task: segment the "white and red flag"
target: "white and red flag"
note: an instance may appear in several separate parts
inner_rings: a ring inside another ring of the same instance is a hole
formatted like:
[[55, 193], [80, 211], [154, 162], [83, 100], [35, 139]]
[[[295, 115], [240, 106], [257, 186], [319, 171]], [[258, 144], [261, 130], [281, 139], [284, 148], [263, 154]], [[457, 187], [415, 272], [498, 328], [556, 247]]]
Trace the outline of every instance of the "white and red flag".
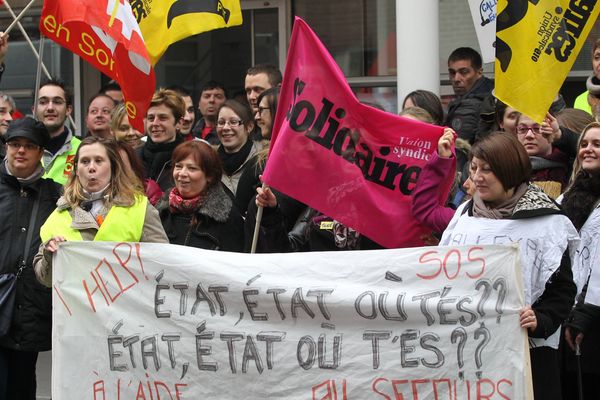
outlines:
[[40, 21], [40, 31], [50, 39], [78, 55], [103, 73], [119, 83], [123, 92], [127, 111], [131, 124], [139, 131], [144, 132], [143, 120], [155, 88], [155, 76], [141, 32], [128, 1], [124, 0], [45, 0]]
[[[276, 189], [308, 205], [350, 227], [383, 246], [389, 248], [418, 246], [423, 245], [422, 235], [429, 232], [413, 218], [410, 207], [410, 197], [423, 166], [437, 147], [437, 141], [443, 132], [443, 128], [408, 119], [361, 104], [351, 90], [342, 72], [316, 35], [303, 20], [296, 18], [292, 35], [278, 108], [273, 130], [272, 148], [264, 175], [265, 182]], [[451, 181], [439, 189], [439, 201], [445, 201]]]

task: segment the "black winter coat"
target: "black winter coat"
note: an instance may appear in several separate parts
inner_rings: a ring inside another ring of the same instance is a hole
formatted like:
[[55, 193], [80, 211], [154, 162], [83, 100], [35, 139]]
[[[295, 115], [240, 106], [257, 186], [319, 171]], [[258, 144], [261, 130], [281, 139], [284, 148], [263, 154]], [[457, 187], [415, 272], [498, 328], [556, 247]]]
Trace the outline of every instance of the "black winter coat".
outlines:
[[[15, 306], [10, 332], [0, 339], [0, 346], [23, 351], [45, 351], [51, 349], [51, 326], [52, 316], [51, 289], [41, 285], [37, 280], [32, 265], [33, 256], [37, 254], [40, 243], [39, 231], [41, 226], [56, 207], [56, 202], [60, 194], [61, 186], [49, 179], [40, 179], [23, 187], [16, 178], [7, 174], [5, 166], [3, 163], [0, 167], [0, 273], [16, 273], [21, 260], [25, 257], [26, 265], [18, 279]], [[35, 220], [34, 231], [31, 243], [25, 254], [25, 245], [30, 218], [34, 205], [34, 201], [41, 193], [41, 200]]]
[[486, 77], [482, 77], [474, 84], [470, 91], [460, 97], [456, 98], [449, 103], [445, 124], [455, 130], [460, 138], [467, 140], [471, 145], [475, 141], [480, 121], [480, 117], [481, 107], [484, 100], [491, 92], [494, 86], [492, 81]]
[[162, 191], [166, 191], [174, 185], [172, 174], [171, 157], [175, 148], [184, 141], [183, 137], [178, 133], [174, 142], [155, 144], [148, 136], [146, 143], [135, 151], [144, 167], [145, 178], [153, 180], [159, 185]]
[[226, 189], [220, 184], [208, 191], [201, 207], [195, 213], [195, 224], [192, 220], [192, 215], [185, 215], [171, 212], [169, 205], [169, 190], [163, 197], [157, 206], [163, 226], [171, 244], [175, 244], [200, 248], [204, 249], [237, 252], [242, 252], [244, 248], [244, 222], [240, 213], [234, 205], [231, 196], [227, 194]]

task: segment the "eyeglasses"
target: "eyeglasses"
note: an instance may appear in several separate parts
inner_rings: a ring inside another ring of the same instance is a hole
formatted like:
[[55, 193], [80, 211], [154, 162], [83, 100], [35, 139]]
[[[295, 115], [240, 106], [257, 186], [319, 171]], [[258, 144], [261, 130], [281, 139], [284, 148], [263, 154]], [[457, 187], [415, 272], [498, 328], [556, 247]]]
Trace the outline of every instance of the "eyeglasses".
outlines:
[[26, 151], [31, 151], [38, 150], [40, 147], [38, 145], [31, 143], [25, 143], [25, 144], [17, 142], [8, 142], [7, 145], [8, 146], [13, 149], [18, 151], [22, 146]]
[[269, 110], [269, 107], [260, 107], [259, 105], [258, 110], [259, 111], [257, 111], [259, 115], [262, 115], [262, 112], [266, 110]]
[[539, 125], [528, 126], [526, 125], [518, 125], [516, 129], [518, 135], [526, 135], [530, 129], [534, 134], [541, 134], [541, 126]]
[[229, 124], [229, 126], [233, 128], [241, 126], [243, 123], [243, 121], [239, 119], [236, 120], [234, 119], [230, 120], [218, 120], [217, 122], [217, 126], [219, 127], [223, 127], [227, 124]]

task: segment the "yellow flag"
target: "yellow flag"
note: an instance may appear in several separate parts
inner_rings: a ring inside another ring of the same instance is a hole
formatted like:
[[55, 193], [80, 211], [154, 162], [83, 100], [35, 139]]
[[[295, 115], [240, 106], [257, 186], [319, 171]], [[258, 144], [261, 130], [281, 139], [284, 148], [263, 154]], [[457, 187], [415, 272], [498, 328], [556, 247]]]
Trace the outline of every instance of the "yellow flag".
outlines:
[[139, 25], [153, 66], [164, 53], [169, 45], [192, 35], [216, 29], [239, 25], [243, 22], [240, 4], [240, 0], [129, 0], [131, 7]]
[[495, 94], [497, 98], [536, 121], [541, 123], [564, 81], [599, 14], [600, 6], [598, 0], [498, 0], [497, 7], [496, 31]]

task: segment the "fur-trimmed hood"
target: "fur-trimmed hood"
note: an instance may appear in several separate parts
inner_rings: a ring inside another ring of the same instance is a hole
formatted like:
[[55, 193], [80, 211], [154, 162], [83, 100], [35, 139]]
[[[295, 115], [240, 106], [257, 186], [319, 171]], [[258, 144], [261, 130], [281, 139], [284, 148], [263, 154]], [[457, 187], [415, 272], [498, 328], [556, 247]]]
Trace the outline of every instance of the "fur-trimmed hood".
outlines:
[[[198, 210], [195, 212], [200, 216], [206, 217], [215, 220], [216, 222], [225, 223], [228, 219], [233, 205], [233, 201], [227, 194], [221, 183], [207, 191], [205, 198]], [[169, 195], [172, 189], [165, 193], [157, 205], [158, 212], [162, 214], [162, 213], [169, 210]]]

